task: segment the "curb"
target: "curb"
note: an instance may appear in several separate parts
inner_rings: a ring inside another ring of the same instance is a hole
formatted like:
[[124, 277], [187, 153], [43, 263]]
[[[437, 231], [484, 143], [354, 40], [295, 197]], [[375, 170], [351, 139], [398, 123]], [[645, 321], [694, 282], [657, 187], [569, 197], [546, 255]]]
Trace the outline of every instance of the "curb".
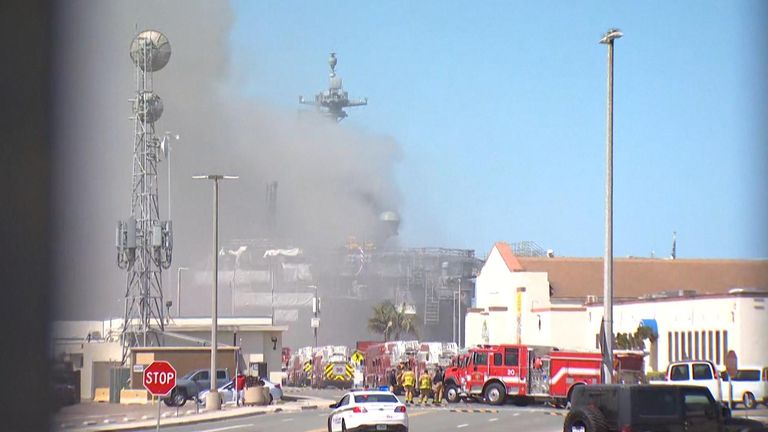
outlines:
[[[201, 423], [212, 422], [243, 417], [256, 416], [286, 412], [299, 412], [306, 410], [317, 409], [319, 405], [284, 406], [257, 410], [239, 409], [228, 411], [217, 412], [207, 416], [191, 416], [167, 417], [161, 419], [161, 425], [165, 427], [182, 426]], [[130, 431], [146, 429], [155, 427], [157, 421], [155, 417], [130, 423], [113, 423], [98, 425], [95, 423], [84, 424], [78, 428], [68, 429], [68, 431], [75, 432], [126, 431]]]

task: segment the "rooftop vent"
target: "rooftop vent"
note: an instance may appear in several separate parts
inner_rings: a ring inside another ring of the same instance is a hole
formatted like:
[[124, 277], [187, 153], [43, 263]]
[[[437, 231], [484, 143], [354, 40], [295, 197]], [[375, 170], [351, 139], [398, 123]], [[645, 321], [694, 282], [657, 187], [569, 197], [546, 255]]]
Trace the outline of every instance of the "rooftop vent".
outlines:
[[665, 298], [686, 297], [693, 297], [697, 295], [697, 290], [680, 290], [669, 290], [661, 291], [655, 294], [651, 294], [651, 298]]
[[728, 291], [728, 293], [733, 295], [744, 294], [768, 294], [768, 290], [763, 288], [747, 287], [745, 288], [733, 288]]

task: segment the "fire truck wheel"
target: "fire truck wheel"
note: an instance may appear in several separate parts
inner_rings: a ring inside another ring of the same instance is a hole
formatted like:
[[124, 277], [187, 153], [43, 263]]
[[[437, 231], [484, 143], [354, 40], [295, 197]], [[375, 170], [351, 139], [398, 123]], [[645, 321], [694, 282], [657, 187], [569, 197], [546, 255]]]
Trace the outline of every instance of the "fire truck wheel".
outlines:
[[569, 412], [565, 417], [563, 432], [604, 432], [608, 431], [607, 423], [603, 414], [597, 409], [593, 407], [586, 407], [582, 408], [578, 408]]
[[460, 401], [460, 398], [459, 391], [458, 387], [452, 384], [449, 384], [446, 389], [445, 393], [446, 399], [449, 403], [456, 403]]
[[484, 394], [486, 401], [492, 405], [501, 405], [504, 403], [506, 394], [505, 387], [498, 383], [490, 383], [486, 388]]

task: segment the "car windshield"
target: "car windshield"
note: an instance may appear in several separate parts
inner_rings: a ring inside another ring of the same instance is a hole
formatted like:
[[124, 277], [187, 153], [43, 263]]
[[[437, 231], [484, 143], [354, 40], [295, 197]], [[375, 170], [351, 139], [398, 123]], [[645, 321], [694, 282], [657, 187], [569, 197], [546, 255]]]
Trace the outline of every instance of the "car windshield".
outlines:
[[356, 403], [398, 403], [399, 401], [395, 395], [389, 394], [363, 394], [359, 395], [355, 395], [354, 398]]
[[193, 370], [182, 376], [181, 379], [189, 379], [198, 371], [195, 371]]

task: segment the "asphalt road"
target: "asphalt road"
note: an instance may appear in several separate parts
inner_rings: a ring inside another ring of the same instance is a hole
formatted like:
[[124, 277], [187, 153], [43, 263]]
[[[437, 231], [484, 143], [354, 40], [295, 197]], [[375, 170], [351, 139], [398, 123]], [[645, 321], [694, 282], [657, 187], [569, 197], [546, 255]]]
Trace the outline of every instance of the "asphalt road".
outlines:
[[[452, 412], [445, 408], [410, 408], [409, 413], [410, 431], [419, 432], [436, 432], [469, 430], [476, 432], [523, 429], [527, 432], [558, 432], [562, 430], [563, 417], [549, 414], [547, 410], [518, 408], [502, 409], [494, 413], [474, 413]], [[185, 426], [161, 428], [168, 432], [277, 432], [327, 432], [327, 419], [330, 409], [320, 410], [309, 410], [298, 413], [280, 413], [219, 421], [214, 423], [193, 424]]]

